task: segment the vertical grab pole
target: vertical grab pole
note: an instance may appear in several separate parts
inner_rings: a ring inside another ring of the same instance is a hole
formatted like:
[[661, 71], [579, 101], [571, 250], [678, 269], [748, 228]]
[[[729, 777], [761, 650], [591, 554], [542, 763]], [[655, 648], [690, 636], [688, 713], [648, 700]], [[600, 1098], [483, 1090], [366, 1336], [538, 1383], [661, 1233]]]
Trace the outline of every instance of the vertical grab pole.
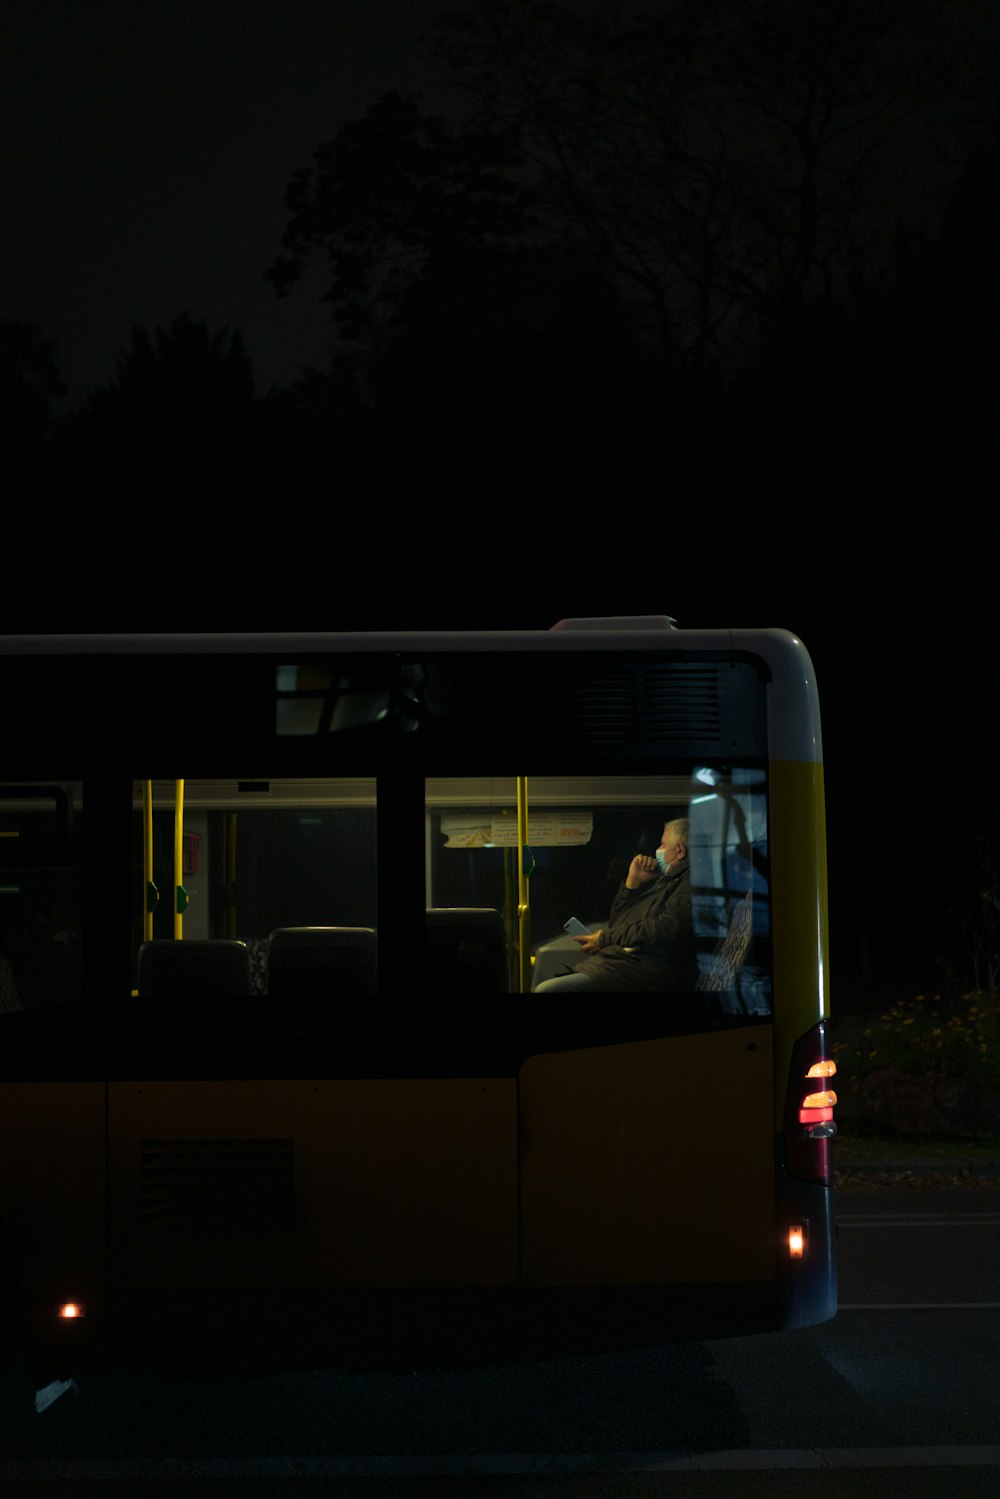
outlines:
[[528, 840], [528, 792], [527, 777], [517, 777], [518, 853], [518, 992], [527, 994], [530, 990], [530, 908], [528, 874], [525, 857]]
[[143, 941], [152, 941], [155, 903], [155, 887], [153, 881], [153, 811], [152, 780], [144, 780], [143, 785], [143, 852], [144, 883], [143, 894]]
[[174, 938], [179, 941], [183, 936], [183, 914], [188, 902], [187, 894], [183, 886], [183, 823], [184, 801], [184, 780], [175, 781], [174, 873], [175, 899], [174, 906]]

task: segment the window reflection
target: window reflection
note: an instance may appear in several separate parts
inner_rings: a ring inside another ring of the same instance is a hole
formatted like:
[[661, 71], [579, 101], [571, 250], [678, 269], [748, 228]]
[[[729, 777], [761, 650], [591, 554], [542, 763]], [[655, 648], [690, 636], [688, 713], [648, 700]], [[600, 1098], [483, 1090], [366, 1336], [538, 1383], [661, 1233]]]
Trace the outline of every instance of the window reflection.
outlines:
[[721, 1009], [728, 1014], [765, 1015], [771, 1012], [766, 800], [766, 779], [763, 769], [737, 767], [727, 772], [706, 768], [695, 769], [690, 810], [692, 833], [691, 865], [693, 921], [699, 952], [699, 988], [718, 996]]
[[275, 674], [275, 731], [281, 738], [341, 734], [415, 732], [432, 719], [447, 714], [450, 706], [450, 673], [440, 664], [402, 663], [390, 658], [362, 656], [337, 661], [279, 665]]
[[80, 847], [83, 819], [83, 787], [77, 780], [54, 784], [16, 783], [0, 785], [0, 1014], [79, 1000], [82, 990], [82, 932], [83, 888]]

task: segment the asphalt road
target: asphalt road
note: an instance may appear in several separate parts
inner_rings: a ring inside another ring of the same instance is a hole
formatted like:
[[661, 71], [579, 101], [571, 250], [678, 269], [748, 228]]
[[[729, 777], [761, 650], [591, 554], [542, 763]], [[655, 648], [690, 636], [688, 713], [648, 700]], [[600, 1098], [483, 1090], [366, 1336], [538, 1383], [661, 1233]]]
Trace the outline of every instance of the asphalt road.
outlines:
[[189, 1494], [192, 1480], [222, 1494], [248, 1479], [257, 1498], [288, 1493], [298, 1479], [311, 1479], [310, 1495], [422, 1495], [689, 1496], [879, 1495], [904, 1484], [908, 1499], [994, 1497], [1000, 1490], [1000, 1193], [993, 1189], [922, 1190], [840, 1192], [840, 1313], [832, 1323], [802, 1332], [686, 1345], [522, 1367], [364, 1375], [326, 1369], [220, 1378], [108, 1372], [81, 1384], [40, 1417], [28, 1409], [17, 1370], [2, 1381], [0, 1483], [6, 1496], [53, 1494], [52, 1482], [76, 1482], [76, 1493]]

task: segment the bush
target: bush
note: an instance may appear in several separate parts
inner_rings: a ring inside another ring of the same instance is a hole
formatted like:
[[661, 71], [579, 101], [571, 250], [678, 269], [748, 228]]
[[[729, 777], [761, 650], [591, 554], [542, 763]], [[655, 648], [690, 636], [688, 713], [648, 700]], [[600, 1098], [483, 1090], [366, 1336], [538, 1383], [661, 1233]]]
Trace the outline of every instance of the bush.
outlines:
[[833, 1045], [838, 1066], [837, 1088], [844, 1103], [864, 1123], [906, 1134], [971, 1137], [995, 1134], [1000, 1125], [1000, 1001], [978, 991], [954, 999], [926, 995], [894, 1005], [876, 1020], [861, 1022], [852, 1038]]
[[876, 1020], [867, 1020], [861, 1034], [852, 1040], [833, 1043], [841, 1085], [857, 1093], [867, 1075], [889, 1069], [932, 1081], [963, 1080], [1000, 1083], [1000, 1001], [975, 990], [956, 999], [923, 995], [896, 1004]]

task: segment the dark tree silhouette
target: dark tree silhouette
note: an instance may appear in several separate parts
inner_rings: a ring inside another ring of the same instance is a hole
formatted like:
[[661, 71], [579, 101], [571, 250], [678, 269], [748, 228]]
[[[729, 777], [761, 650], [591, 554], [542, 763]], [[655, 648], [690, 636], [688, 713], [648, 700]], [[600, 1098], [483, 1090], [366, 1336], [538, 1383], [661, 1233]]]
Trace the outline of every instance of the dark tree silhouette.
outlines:
[[347, 123], [331, 142], [316, 149], [314, 166], [298, 171], [286, 192], [290, 218], [283, 239], [284, 252], [266, 274], [281, 295], [291, 289], [310, 257], [321, 251], [328, 260], [333, 278], [325, 294], [343, 336], [375, 335], [384, 322], [394, 323], [416, 285], [427, 278], [445, 281], [462, 272], [469, 259], [486, 262], [493, 248], [526, 231], [531, 222], [525, 199], [508, 173], [519, 164], [515, 149], [502, 133], [489, 128], [456, 130], [421, 112], [418, 99], [391, 93], [375, 104], [361, 120]]
[[20, 492], [42, 488], [48, 479], [52, 445], [57, 429], [57, 406], [67, 392], [60, 372], [55, 344], [34, 324], [5, 319], [0, 321], [0, 409], [4, 422], [3, 467], [9, 482], [15, 482]]
[[95, 410], [111, 400], [135, 411], [164, 411], [199, 410], [211, 415], [245, 407], [254, 395], [253, 372], [240, 334], [226, 328], [213, 333], [207, 324], [181, 312], [166, 330], [158, 328], [153, 335], [134, 326], [131, 346], [120, 354], [116, 374], [110, 384], [91, 398], [89, 404]]
[[679, 0], [644, 13], [608, 0], [586, 9], [550, 0], [497, 0], [489, 6], [467, 6], [444, 23], [438, 45], [456, 84], [469, 92], [476, 127], [503, 128], [517, 143], [550, 232], [584, 237], [648, 313], [661, 338], [688, 351], [692, 362], [745, 353], [766, 326], [794, 318], [806, 298], [835, 290], [858, 259], [883, 259], [887, 207], [908, 193], [914, 209], [940, 154], [943, 105], [955, 94], [954, 41], [938, 23], [938, 8], [920, 0]]
[[484, 486], [497, 490], [543, 472], [562, 479], [597, 462], [619, 465], [631, 431], [648, 428], [652, 393], [662, 381], [664, 359], [642, 350], [635, 319], [588, 243], [580, 236], [573, 250], [538, 228], [533, 189], [518, 180], [523, 164], [507, 132], [486, 126], [450, 128], [420, 112], [419, 100], [389, 95], [316, 153], [316, 165], [297, 175], [289, 191], [290, 219], [283, 256], [267, 274], [280, 292], [293, 287], [311, 254], [327, 256], [333, 277], [326, 293], [342, 340], [356, 345], [353, 353], [341, 349], [338, 368], [356, 373], [370, 413], [368, 478], [394, 487], [422, 485], [439, 495]]
[[68, 469], [97, 480], [103, 487], [139, 495], [164, 491], [180, 496], [239, 494], [252, 486], [255, 469], [256, 435], [253, 372], [240, 335], [227, 329], [212, 332], [207, 324], [182, 313], [166, 328], [150, 333], [134, 327], [130, 346], [120, 354], [114, 379], [86, 399], [63, 444], [63, 459]]
[[345, 502], [333, 518], [343, 523], [345, 510], [357, 505], [358, 482], [371, 479], [373, 440], [371, 410], [362, 398], [359, 381], [349, 361], [340, 358], [325, 371], [308, 365], [290, 386], [273, 388], [258, 406], [260, 448], [258, 486], [272, 494], [290, 493], [327, 504], [333, 499]]
[[[806, 299], [795, 320], [770, 324], [746, 376], [733, 387], [733, 400], [744, 433], [740, 446], [770, 461], [772, 486], [783, 468], [790, 490], [846, 496], [867, 491], [878, 503], [867, 515], [870, 541], [886, 526], [885, 546], [900, 567], [913, 564], [920, 495], [948, 492], [959, 506], [991, 492], [996, 480], [996, 455], [991, 441], [992, 369], [1000, 320], [993, 264], [998, 227], [993, 181], [1000, 164], [1000, 150], [983, 141], [944, 198], [940, 222], [932, 234], [898, 219], [879, 268], [854, 277], [841, 292]], [[910, 510], [911, 525], [888, 524], [894, 502]], [[975, 567], [972, 556], [962, 566]]]
[[874, 556], [898, 546], [887, 500], [901, 471], [917, 471], [922, 455], [906, 429], [918, 410], [925, 436], [946, 416], [920, 385], [945, 328], [913, 299], [944, 284], [921, 250], [915, 272], [899, 246], [936, 244], [948, 203], [947, 187], [989, 111], [955, 11], [913, 0], [674, 0], [647, 8], [608, 0], [494, 0], [462, 7], [441, 24], [435, 48], [469, 102], [465, 119], [450, 125], [423, 113], [419, 100], [391, 94], [339, 132], [291, 182], [284, 253], [268, 273], [278, 291], [290, 292], [313, 256], [330, 265], [325, 298], [370, 421], [369, 473], [447, 493], [488, 483], [506, 499], [533, 473], [550, 493], [648, 493], [651, 473], [664, 494], [694, 502], [687, 536], [694, 556], [705, 494], [737, 542], [749, 577], [807, 545], [811, 517], [802, 491], [836, 499], [821, 515], [845, 550], [848, 532], [835, 515], [867, 491], [878, 499], [868, 518]]

